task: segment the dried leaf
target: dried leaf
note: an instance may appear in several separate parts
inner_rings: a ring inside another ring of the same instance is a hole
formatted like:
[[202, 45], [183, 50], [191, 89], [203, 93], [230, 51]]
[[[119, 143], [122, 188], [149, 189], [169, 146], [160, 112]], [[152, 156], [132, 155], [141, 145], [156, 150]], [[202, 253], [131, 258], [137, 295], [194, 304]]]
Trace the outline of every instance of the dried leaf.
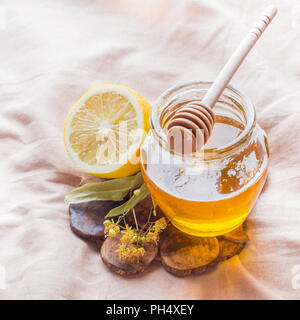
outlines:
[[66, 203], [77, 203], [93, 201], [98, 200], [107, 200], [120, 201], [124, 199], [130, 190], [132, 190], [140, 186], [143, 182], [142, 174], [140, 172], [135, 175], [126, 177], [113, 179], [101, 182], [95, 183], [88, 183], [71, 191], [65, 198]]
[[150, 193], [146, 186], [145, 182], [141, 187], [140, 190], [141, 191], [137, 194], [134, 193], [132, 197], [126, 202], [120, 206], [113, 209], [106, 215], [106, 218], [113, 217], [126, 213], [133, 208], [140, 202], [146, 198]]

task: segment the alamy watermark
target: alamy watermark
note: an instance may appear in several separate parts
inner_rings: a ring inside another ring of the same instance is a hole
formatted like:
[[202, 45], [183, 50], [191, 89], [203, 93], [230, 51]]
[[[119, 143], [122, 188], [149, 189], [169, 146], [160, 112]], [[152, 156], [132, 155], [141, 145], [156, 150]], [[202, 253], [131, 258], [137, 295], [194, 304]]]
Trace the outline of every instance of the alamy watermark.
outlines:
[[[185, 131], [177, 130], [167, 135], [164, 130], [156, 130], [156, 136], [164, 136], [165, 147], [161, 148], [159, 143], [150, 132], [150, 137], [144, 143], [143, 149], [147, 150], [147, 156], [143, 161], [148, 164], [168, 165], [177, 163], [181, 164], [183, 159], [188, 155], [194, 155], [193, 160], [196, 159], [195, 155], [199, 156], [205, 152], [201, 147], [204, 143], [204, 133], [200, 129], [195, 132], [189, 129], [183, 130]], [[139, 141], [140, 138], [146, 136], [147, 132], [140, 128], [131, 130], [127, 121], [123, 121], [117, 125], [102, 125], [98, 132], [96, 134], [96, 141], [98, 145], [96, 156], [97, 163], [102, 165], [105, 164], [124, 164], [128, 161], [133, 164], [139, 164], [139, 154], [133, 155], [132, 152], [126, 152], [130, 150], [132, 145]], [[173, 151], [178, 155], [175, 158]]]

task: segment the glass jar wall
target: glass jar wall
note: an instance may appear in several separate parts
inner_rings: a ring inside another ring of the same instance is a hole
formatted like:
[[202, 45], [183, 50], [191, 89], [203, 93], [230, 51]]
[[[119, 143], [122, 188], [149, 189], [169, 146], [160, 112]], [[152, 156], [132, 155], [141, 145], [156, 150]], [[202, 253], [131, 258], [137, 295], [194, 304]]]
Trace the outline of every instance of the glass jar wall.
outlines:
[[231, 87], [226, 89], [214, 108], [216, 116], [216, 121], [211, 138], [205, 146], [199, 152], [189, 155], [175, 154], [168, 149], [165, 127], [174, 112], [192, 101], [199, 103], [211, 84], [210, 82], [191, 82], [172, 88], [161, 95], [154, 105], [151, 116], [151, 129], [141, 149], [141, 164], [143, 176], [153, 198], [170, 220], [174, 226], [184, 232], [198, 236], [214, 236], [226, 233], [239, 226], [246, 219], [262, 189], [266, 179], [269, 159], [267, 140], [265, 133], [256, 122], [254, 108], [249, 98], [239, 91]]

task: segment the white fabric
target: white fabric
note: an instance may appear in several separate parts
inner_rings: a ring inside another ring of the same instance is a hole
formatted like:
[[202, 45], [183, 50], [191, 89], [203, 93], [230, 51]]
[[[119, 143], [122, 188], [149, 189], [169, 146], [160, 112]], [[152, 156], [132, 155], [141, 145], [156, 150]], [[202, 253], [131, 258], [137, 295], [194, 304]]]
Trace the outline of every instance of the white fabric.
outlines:
[[65, 152], [62, 139], [64, 120], [70, 107], [83, 93], [94, 86], [109, 83], [120, 83], [141, 92], [151, 103], [166, 89], [176, 84], [195, 79], [212, 80], [243, 37], [248, 28], [269, 2], [257, 0], [196, 1], [156, 0], [66, 0], [58, 1], [0, 0], [0, 7], [0, 62], [0, 164], [1, 168], [0, 257], [0, 279], [0, 298], [51, 299], [270, 299], [300, 299], [300, 293], [300, 235], [300, 148], [299, 67], [300, 7], [297, 0], [273, 1], [279, 7], [279, 13], [234, 78], [232, 84], [247, 94], [256, 106], [258, 121], [268, 134], [271, 153], [271, 160], [268, 181], [249, 219], [250, 244], [240, 255], [223, 263], [207, 274], [181, 279], [166, 272], [158, 263], [154, 263], [146, 274], [132, 279], [122, 278], [108, 271], [101, 261], [98, 253], [90, 244], [79, 239], [70, 231], [67, 207], [63, 200], [65, 194], [78, 184], [81, 175], [72, 164]]

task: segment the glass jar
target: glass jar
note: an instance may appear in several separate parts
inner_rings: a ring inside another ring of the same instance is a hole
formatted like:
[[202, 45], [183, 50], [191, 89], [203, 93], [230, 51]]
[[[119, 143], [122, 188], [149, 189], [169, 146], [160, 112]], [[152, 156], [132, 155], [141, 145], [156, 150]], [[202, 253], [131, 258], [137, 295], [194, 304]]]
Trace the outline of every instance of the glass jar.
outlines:
[[217, 236], [231, 231], [243, 223], [253, 207], [261, 191], [266, 179], [269, 159], [268, 145], [265, 133], [256, 122], [255, 115], [255, 110], [250, 100], [246, 95], [230, 86], [227, 87], [213, 109], [216, 116], [216, 123], [209, 141], [201, 150], [195, 153], [186, 155], [175, 153], [168, 148], [166, 132], [165, 127], [172, 115], [180, 108], [191, 102], [200, 102], [212, 82], [190, 82], [172, 88], [164, 92], [157, 100], [152, 110], [151, 117], [151, 128], [141, 148], [141, 167], [144, 178], [154, 200], [170, 220], [173, 225], [182, 231], [195, 236]]

